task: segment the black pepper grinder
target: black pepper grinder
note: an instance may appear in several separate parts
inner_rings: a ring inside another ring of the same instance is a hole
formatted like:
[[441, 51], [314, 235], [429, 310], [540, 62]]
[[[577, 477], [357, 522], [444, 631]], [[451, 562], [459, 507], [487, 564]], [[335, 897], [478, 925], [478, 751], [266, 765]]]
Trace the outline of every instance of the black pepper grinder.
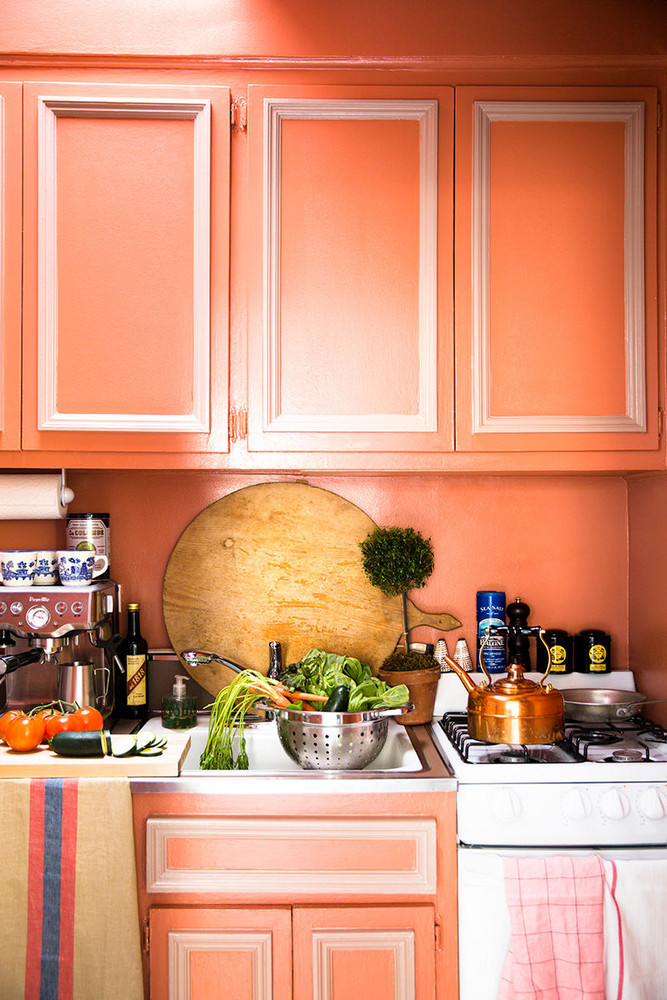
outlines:
[[508, 661], [519, 664], [527, 671], [531, 670], [530, 651], [530, 635], [536, 631], [528, 627], [527, 621], [530, 611], [530, 607], [518, 597], [514, 601], [506, 606], [506, 614], [509, 622], [508, 629]]

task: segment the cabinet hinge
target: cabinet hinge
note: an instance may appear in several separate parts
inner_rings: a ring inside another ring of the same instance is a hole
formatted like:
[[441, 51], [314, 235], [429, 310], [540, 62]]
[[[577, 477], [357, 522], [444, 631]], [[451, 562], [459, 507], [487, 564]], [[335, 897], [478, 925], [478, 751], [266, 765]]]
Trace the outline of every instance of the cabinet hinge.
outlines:
[[247, 131], [247, 103], [245, 99], [241, 98], [233, 98], [231, 103], [230, 114], [232, 130], [239, 132], [243, 132]]
[[435, 948], [436, 952], [439, 952], [441, 949], [441, 932], [439, 923], [435, 923], [434, 926]]
[[658, 409], [658, 436], [660, 440], [663, 434], [664, 418], [664, 411], [660, 406]]
[[657, 128], [658, 132], [661, 132], [663, 127], [663, 107], [661, 103], [657, 103]]
[[233, 442], [247, 439], [248, 423], [247, 409], [243, 407], [238, 408], [232, 407], [229, 413], [229, 438]]
[[148, 955], [150, 951], [150, 928], [149, 917], [150, 916], [146, 915], [143, 922], [143, 940], [142, 949], [144, 954]]

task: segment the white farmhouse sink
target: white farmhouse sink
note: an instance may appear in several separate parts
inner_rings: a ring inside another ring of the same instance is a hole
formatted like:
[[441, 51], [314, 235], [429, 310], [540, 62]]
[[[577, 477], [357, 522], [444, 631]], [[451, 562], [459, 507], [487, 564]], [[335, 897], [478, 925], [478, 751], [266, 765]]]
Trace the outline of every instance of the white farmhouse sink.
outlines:
[[[245, 729], [246, 748], [249, 760], [249, 771], [200, 770], [199, 761], [207, 740], [208, 730], [208, 718], [200, 717], [196, 729], [190, 730], [191, 742], [190, 748], [181, 768], [181, 776], [215, 776], [235, 774], [247, 775], [251, 772], [266, 773], [316, 773], [311, 771], [306, 771], [290, 758], [281, 745], [276, 725], [272, 722], [263, 722], [247, 725]], [[374, 774], [392, 772], [402, 772], [413, 773], [422, 771], [423, 765], [405, 728], [390, 720], [386, 742], [380, 754], [364, 769], [364, 773]], [[328, 771], [319, 773], [335, 774], [342, 772]], [[235, 744], [234, 751], [235, 758], [239, 747]]]

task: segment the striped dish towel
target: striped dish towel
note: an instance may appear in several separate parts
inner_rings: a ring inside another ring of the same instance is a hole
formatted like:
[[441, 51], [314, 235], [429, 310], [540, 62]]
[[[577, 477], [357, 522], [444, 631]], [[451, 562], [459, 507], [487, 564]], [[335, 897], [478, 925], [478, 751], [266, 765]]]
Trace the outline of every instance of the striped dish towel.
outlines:
[[569, 856], [537, 857], [507, 857], [503, 859], [506, 898], [511, 921], [511, 940], [500, 989], [499, 1000], [605, 1000], [605, 983], [603, 957], [603, 918], [604, 872], [601, 859], [596, 855], [580, 857]]
[[0, 782], [0, 842], [3, 852], [3, 930], [0, 936], [0, 997], [8, 1000], [144, 1000], [130, 788], [126, 778], [96, 779], [59, 778], [55, 779], [6, 779]]

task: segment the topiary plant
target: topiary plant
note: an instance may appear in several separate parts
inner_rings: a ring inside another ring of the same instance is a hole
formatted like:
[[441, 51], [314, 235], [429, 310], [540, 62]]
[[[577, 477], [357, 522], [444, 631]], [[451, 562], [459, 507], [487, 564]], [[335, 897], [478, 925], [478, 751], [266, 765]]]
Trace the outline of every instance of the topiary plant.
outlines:
[[373, 531], [359, 544], [362, 554], [363, 568], [372, 585], [379, 587], [385, 596], [395, 596], [402, 595], [406, 650], [409, 648], [408, 635], [407, 592], [413, 589], [422, 588], [433, 571], [434, 565], [433, 547], [430, 538], [424, 539], [419, 532], [412, 528], [402, 528], [396, 527], [377, 528]]

